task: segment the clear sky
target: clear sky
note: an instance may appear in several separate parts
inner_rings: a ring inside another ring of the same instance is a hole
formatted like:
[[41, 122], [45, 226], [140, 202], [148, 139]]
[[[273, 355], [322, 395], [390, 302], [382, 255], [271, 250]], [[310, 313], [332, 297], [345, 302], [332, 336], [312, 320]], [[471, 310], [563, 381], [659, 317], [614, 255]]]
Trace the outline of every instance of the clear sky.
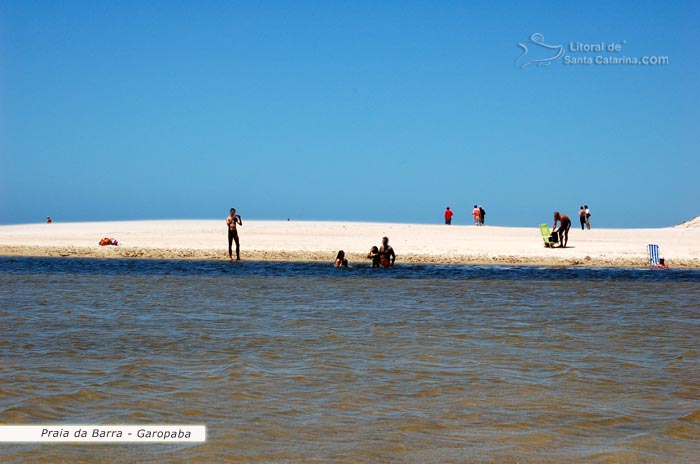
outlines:
[[[700, 214], [700, 84], [700, 3], [695, 1], [577, 2], [394, 2], [66, 1], [0, 1], [0, 223], [37, 222], [49, 214], [57, 221], [224, 217], [232, 205], [247, 219], [317, 219], [359, 221], [440, 222], [445, 205], [456, 211], [455, 224], [466, 223], [474, 202], [485, 205], [488, 224], [528, 226], [550, 221], [554, 209], [574, 215], [583, 202], [591, 206], [593, 226], [613, 227], [667, 226]], [[559, 58], [549, 64], [520, 66], [531, 58], [547, 58], [548, 50], [527, 42], [533, 33], [542, 33], [545, 44], [564, 47], [566, 57], [668, 56], [667, 65], [572, 65]], [[600, 44], [621, 43], [621, 52], [571, 52], [569, 43]], [[528, 55], [515, 64], [523, 51], [518, 42], [528, 47]]]

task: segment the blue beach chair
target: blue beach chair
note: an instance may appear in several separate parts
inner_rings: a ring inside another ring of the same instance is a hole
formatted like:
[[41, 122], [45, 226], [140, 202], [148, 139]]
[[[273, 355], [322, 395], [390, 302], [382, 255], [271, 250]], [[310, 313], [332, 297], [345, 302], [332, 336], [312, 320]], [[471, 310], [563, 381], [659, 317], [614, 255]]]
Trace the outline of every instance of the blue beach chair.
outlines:
[[655, 244], [648, 244], [647, 248], [649, 257], [649, 265], [653, 268], [667, 268], [667, 266], [660, 257], [659, 249], [659, 245]]
[[649, 265], [651, 266], [655, 266], [659, 265], [659, 246], [656, 244], [650, 244], [646, 247], [648, 248], [649, 261]]

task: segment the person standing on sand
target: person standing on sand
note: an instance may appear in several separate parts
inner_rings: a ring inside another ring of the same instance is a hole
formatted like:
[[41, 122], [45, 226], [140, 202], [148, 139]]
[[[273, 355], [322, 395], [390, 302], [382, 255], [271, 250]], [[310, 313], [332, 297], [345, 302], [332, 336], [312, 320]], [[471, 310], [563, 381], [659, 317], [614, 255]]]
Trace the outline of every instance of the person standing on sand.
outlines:
[[483, 206], [479, 205], [480, 217], [480, 224], [481, 226], [485, 225], [485, 216], [486, 212]]
[[473, 214], [475, 225], [480, 227], [481, 223], [481, 215], [479, 207], [475, 204], [474, 206], [472, 216]]
[[[561, 214], [557, 211], [558, 212], [554, 212], [554, 223], [552, 233], [558, 233], [559, 237], [560, 247], [565, 248], [568, 242], [568, 233], [571, 227], [571, 221], [569, 217], [565, 214]], [[561, 224], [557, 229], [557, 223]]]
[[579, 215], [581, 230], [584, 230], [585, 228], [586, 220], [585, 215], [585, 211], [584, 206], [581, 206], [579, 211]]
[[228, 250], [229, 258], [233, 261], [232, 252], [232, 243], [235, 239], [236, 249], [236, 260], [240, 262], [240, 250], [239, 237], [237, 231], [237, 225], [242, 226], [242, 220], [240, 215], [236, 214], [236, 209], [231, 207], [230, 212], [230, 216], [226, 218], [226, 220], [228, 231]]
[[451, 211], [449, 205], [444, 212], [445, 224], [447, 225], [451, 225], [451, 221], [454, 213]]
[[48, 224], [52, 223], [52, 218], [49, 216], [47, 216], [46, 219], [46, 223], [50, 223]]
[[382, 245], [379, 250], [379, 256], [381, 265], [386, 268], [393, 267], [396, 257], [395, 253], [393, 249], [389, 244], [389, 240], [387, 237], [383, 237], [382, 241]]
[[589, 205], [584, 205], [585, 211], [585, 221], [586, 227], [589, 231], [590, 229], [590, 216], [591, 216], [589, 207], [587, 206]]

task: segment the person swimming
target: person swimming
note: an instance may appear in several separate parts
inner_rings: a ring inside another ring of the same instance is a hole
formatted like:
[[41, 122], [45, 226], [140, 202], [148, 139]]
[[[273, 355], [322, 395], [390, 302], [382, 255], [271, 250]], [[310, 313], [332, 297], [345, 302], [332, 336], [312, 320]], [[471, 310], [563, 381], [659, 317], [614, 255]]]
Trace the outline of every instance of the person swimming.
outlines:
[[335, 261], [335, 267], [342, 267], [349, 268], [349, 262], [345, 257], [345, 252], [342, 250], [340, 250], [337, 255]]
[[367, 256], [367, 259], [371, 259], [372, 261], [372, 268], [376, 268], [380, 267], [380, 258], [379, 251], [378, 247], [374, 246], [373, 246]]

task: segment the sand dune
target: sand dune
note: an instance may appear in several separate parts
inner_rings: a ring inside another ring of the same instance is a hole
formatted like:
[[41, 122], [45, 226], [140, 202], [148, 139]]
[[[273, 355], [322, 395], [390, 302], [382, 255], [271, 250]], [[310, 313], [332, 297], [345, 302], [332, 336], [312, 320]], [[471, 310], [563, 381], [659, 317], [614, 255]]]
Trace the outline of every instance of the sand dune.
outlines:
[[[688, 227], [653, 229], [595, 229], [587, 232], [572, 227], [568, 249], [544, 249], [538, 228], [452, 226], [407, 224], [276, 221], [245, 221], [240, 230], [242, 257], [247, 260], [296, 261], [332, 261], [337, 250], [344, 249], [352, 263], [362, 262], [371, 245], [379, 245], [382, 236], [389, 236], [398, 256], [397, 263], [446, 263], [568, 265], [605, 266], [643, 266], [646, 262], [646, 245], [653, 242], [660, 245], [662, 255], [672, 267], [700, 267], [700, 228]], [[222, 220], [173, 220], [35, 224], [0, 226], [0, 256], [71, 256], [113, 258], [227, 259], [226, 226]], [[103, 236], [119, 239], [120, 247], [99, 247], [98, 242]]]
[[697, 216], [697, 217], [690, 219], [679, 224], [673, 227], [678, 228], [700, 228], [700, 216]]

